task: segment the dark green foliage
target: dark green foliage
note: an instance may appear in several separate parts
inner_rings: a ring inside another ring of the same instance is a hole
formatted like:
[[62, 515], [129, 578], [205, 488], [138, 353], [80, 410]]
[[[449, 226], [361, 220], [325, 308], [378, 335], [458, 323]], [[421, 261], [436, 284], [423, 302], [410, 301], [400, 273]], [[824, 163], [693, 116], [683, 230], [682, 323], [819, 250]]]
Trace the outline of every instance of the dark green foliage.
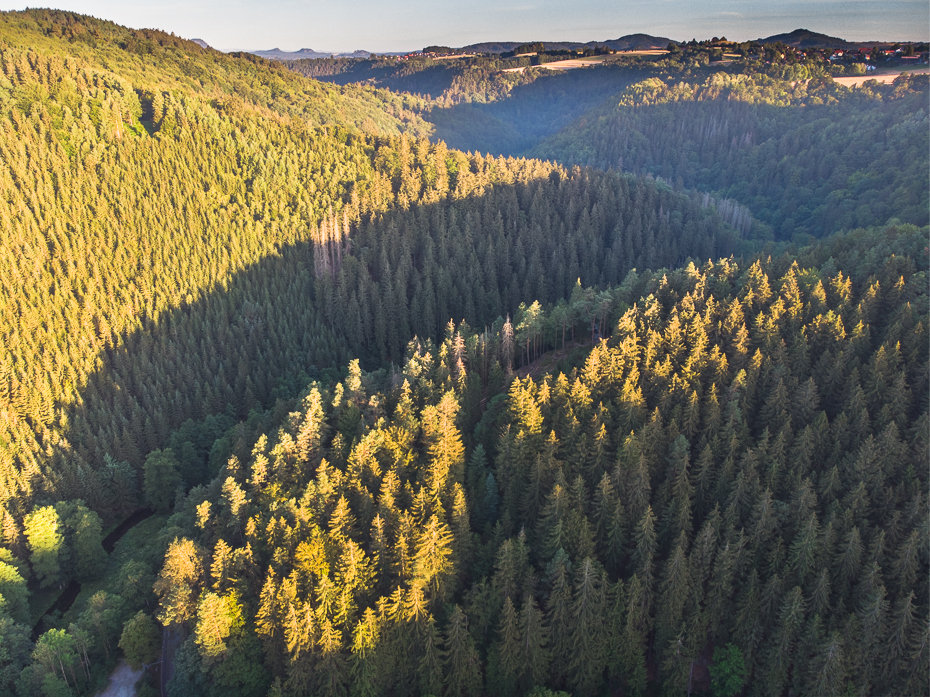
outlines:
[[171, 450], [153, 450], [147, 457], [143, 468], [144, 484], [143, 488], [146, 503], [153, 508], [160, 511], [167, 511], [174, 501], [177, 492], [183, 482], [180, 470], [180, 464]]
[[122, 650], [127, 661], [134, 670], [138, 670], [143, 664], [152, 663], [157, 657], [161, 649], [161, 632], [149, 616], [140, 611], [124, 625], [119, 642], [119, 646]]
[[15, 694], [13, 690], [23, 668], [28, 664], [31, 649], [28, 626], [21, 624], [17, 624], [10, 616], [0, 616], [0, 694], [7, 695]]
[[712, 692], [715, 697], [732, 697], [740, 692], [745, 683], [748, 673], [743, 655], [739, 648], [732, 643], [728, 643], [725, 647], [719, 647], [714, 650], [713, 663], [709, 668], [712, 682]]
[[680, 76], [649, 79], [626, 90], [618, 103], [602, 106], [533, 149], [532, 154], [561, 161], [652, 174], [683, 186], [714, 194], [704, 196], [705, 205], [715, 206], [735, 227], [748, 230], [754, 225], [753, 216], [784, 238], [808, 235], [821, 236], [838, 230], [884, 224], [891, 219], [925, 226], [928, 221], [927, 187], [915, 184], [924, 179], [928, 167], [927, 84], [926, 76], [902, 77], [892, 85], [851, 90], [827, 80], [776, 80], [763, 75], [718, 73], [700, 81], [682, 80]]
[[[907, 385], [926, 385], [926, 289], [918, 284], [927, 264], [916, 252], [927, 231], [893, 228], [841, 237], [775, 260], [725, 261], [648, 275], [603, 295], [616, 329], [590, 352], [580, 370], [512, 380], [496, 418], [497, 442], [459, 450], [467, 438], [441, 419], [473, 424], [483, 421], [462, 412], [469, 387], [454, 371], [489, 376], [480, 353], [467, 352], [495, 337], [452, 324], [439, 347], [411, 341], [404, 364], [384, 393], [368, 392], [373, 376], [356, 368], [325, 397], [316, 385], [305, 391], [300, 408], [252, 446], [247, 462], [230, 462], [208, 490], [194, 489], [181, 508], [211, 513], [187, 518], [186, 535], [206, 542], [209, 529], [219, 533], [211, 568], [252, 549], [238, 587], [261, 608], [254, 619], [272, 675], [296, 687], [312, 665], [321, 691], [405, 692], [404, 684], [463, 693], [522, 694], [540, 684], [591, 695], [614, 685], [635, 694], [645, 692], [651, 675], [671, 694], [687, 689], [692, 663], [711, 663], [713, 680], [692, 687], [735, 695], [748, 683], [756, 695], [861, 689], [887, 679], [906, 684], [905, 672], [925, 659], [920, 646], [927, 606], [914, 593], [926, 572], [926, 559], [911, 552], [920, 518], [909, 482], [924, 482], [901, 458], [883, 470], [873, 463], [873, 448], [895, 453], [917, 446], [925, 405], [902, 411], [904, 440], [895, 422], [879, 419], [854, 441], [843, 427], [857, 403], [855, 381], [874, 379], [880, 356], [910, 328], [897, 351], [915, 356], [917, 364], [893, 363]], [[789, 392], [821, 390], [813, 362], [794, 364], [785, 348], [794, 331], [827, 345], [832, 355], [847, 350], [855, 335], [825, 326], [827, 312], [854, 326], [861, 321], [871, 294], [901, 277], [913, 309], [870, 318], [872, 340], [845, 379], [851, 400], [814, 406], [811, 413], [790, 413], [762, 396], [781, 382]], [[857, 477], [886, 481], [885, 506], [857, 508]], [[301, 431], [330, 427], [313, 466], [298, 448]], [[600, 425], [630, 417], [629, 429], [603, 441], [609, 467], [596, 466]], [[475, 491], [497, 505], [463, 525], [463, 502]], [[249, 513], [245, 526], [225, 527], [235, 489]], [[752, 354], [727, 339], [738, 309]], [[290, 479], [271, 482], [266, 473], [288, 461], [302, 462]], [[463, 535], [484, 563], [459, 569]], [[365, 666], [371, 660], [393, 666], [381, 682]], [[844, 474], [835, 484], [823, 481], [824, 468], [833, 461]], [[534, 486], [549, 491], [537, 505], [527, 494]], [[290, 481], [292, 503], [283, 508], [282, 481]], [[467, 357], [454, 370], [459, 339]], [[360, 413], [343, 419], [350, 400]], [[549, 322], [549, 309], [540, 305], [540, 322]], [[583, 287], [575, 293], [578, 305], [589, 295]], [[667, 399], [668, 392], [698, 398]]]

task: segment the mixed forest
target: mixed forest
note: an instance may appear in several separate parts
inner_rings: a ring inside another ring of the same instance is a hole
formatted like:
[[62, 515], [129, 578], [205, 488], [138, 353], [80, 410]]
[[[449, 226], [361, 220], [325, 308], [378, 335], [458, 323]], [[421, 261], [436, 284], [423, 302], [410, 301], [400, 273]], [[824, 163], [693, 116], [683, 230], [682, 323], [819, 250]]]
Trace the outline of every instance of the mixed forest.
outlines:
[[722, 64], [699, 45], [649, 59], [621, 58], [570, 73], [502, 72], [500, 61], [304, 61], [283, 65], [245, 54], [223, 54], [157, 30], [138, 31], [62, 11], [31, 10], [0, 15], [0, 697], [95, 695], [120, 659], [144, 670], [138, 695], [436, 695], [842, 695], [921, 694], [930, 670], [930, 398], [930, 299], [928, 295], [928, 79], [920, 75], [851, 90], [832, 81], [829, 66], [752, 52]]

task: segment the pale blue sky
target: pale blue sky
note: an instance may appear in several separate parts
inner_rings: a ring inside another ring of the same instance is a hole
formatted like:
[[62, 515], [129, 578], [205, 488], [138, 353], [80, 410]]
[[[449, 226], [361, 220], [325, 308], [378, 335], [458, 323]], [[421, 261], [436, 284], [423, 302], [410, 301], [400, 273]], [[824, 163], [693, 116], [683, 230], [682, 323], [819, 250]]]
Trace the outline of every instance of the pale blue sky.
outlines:
[[[550, 40], [577, 41], [604, 40], [638, 32], [684, 40], [724, 35], [731, 40], [755, 39], [801, 27], [851, 40], [927, 40], [930, 35], [930, 4], [925, 0], [719, 0], [713, 3], [682, 0], [587, 0], [396, 0], [392, 3], [375, 0], [101, 0], [53, 0], [55, 7], [92, 15], [135, 28], [159, 28], [187, 38], [201, 38], [219, 50], [281, 48], [289, 51], [306, 47], [324, 51], [347, 51], [362, 49], [379, 52], [415, 50], [431, 43], [458, 46], [481, 41], [516, 40]], [[0, 0], [0, 10], [23, 9], [25, 4]]]

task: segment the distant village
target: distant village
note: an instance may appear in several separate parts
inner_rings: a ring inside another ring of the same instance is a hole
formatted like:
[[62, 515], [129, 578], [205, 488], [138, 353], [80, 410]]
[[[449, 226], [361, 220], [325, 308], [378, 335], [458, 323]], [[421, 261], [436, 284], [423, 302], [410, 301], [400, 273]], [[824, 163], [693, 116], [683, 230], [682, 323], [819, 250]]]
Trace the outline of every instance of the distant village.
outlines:
[[840, 67], [852, 67], [860, 63], [865, 71], [873, 71], [880, 68], [905, 67], [909, 65], [927, 65], [930, 61], [927, 43], [861, 44], [851, 48], [801, 47], [778, 42], [771, 43], [751, 42], [731, 42], [724, 38], [715, 37], [706, 41], [671, 42], [666, 46], [643, 46], [627, 50], [619, 50], [597, 44], [573, 49], [551, 48], [540, 42], [520, 45], [506, 52], [478, 52], [441, 46], [429, 46], [423, 50], [396, 56], [396, 60], [427, 59], [441, 60], [473, 58], [535, 58], [537, 62], [556, 59], [610, 55], [636, 54], [651, 49], [663, 49], [663, 53], [699, 52], [708, 54], [708, 62], [725, 62], [745, 58], [760, 59], [769, 62], [802, 62], [818, 60]]

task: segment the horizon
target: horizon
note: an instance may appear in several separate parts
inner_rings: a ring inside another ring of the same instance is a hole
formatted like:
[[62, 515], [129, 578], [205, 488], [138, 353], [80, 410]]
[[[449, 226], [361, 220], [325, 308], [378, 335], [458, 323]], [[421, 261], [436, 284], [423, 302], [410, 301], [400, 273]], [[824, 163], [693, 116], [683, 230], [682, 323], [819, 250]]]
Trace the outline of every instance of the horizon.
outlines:
[[[890, 4], [820, 0], [803, 3], [790, 0], [726, 0], [713, 6], [670, 0], [648, 7], [623, 5], [598, 0], [585, 7], [568, 11], [564, 3], [553, 0], [532, 0], [524, 4], [503, 7], [486, 0], [468, 6], [459, 0], [438, 5], [415, 0], [387, 5], [367, 0], [339, 4], [321, 0], [305, 6], [292, 0], [277, 0], [260, 6], [248, 0], [221, 3], [216, 0], [201, 0], [186, 3], [164, 2], [136, 5], [107, 0], [65, 0], [53, 8], [92, 16], [135, 29], [157, 29], [189, 39], [200, 39], [221, 52], [311, 49], [321, 53], [349, 53], [360, 50], [375, 53], [407, 53], [432, 45], [460, 47], [478, 43], [547, 41], [551, 43], [605, 41], [632, 34], [646, 34], [681, 42], [718, 36], [742, 42], [790, 32], [800, 28], [854, 42], [909, 42], [930, 40], [930, 5], [916, 0], [900, 0]], [[0, 11], [25, 10], [24, 4], [0, 0]]]
[[[527, 43], [541, 43], [554, 45], [571, 44], [584, 44], [614, 41], [627, 36], [641, 35], [659, 38], [668, 38], [678, 44], [686, 43], [692, 39], [677, 39], [673, 37], [659, 37], [655, 34], [639, 31], [611, 37], [581, 40], [545, 39], [522, 39], [518, 41], [505, 39], [494, 39], [478, 41], [462, 45], [426, 44], [422, 47], [405, 51], [385, 51], [381, 55], [399, 55], [420, 51], [427, 46], [444, 46], [455, 49], [460, 49], [483, 44]], [[930, 42], [930, 39], [912, 39], [906, 40], [886, 39], [851, 40], [841, 36], [837, 36], [811, 30], [804, 26], [750, 39], [731, 39], [723, 34], [722, 39], [740, 42], [762, 40], [781, 35], [788, 35], [801, 30], [829, 36], [852, 43], [878, 44], [903, 43], [921, 43]], [[348, 50], [328, 50], [307, 46], [291, 49], [274, 46], [267, 48], [256, 48], [248, 49], [242, 48], [220, 49], [205, 42], [212, 48], [226, 53], [259, 51], [264, 52], [279, 51], [285, 53], [298, 53], [302, 51], [310, 51], [320, 54], [337, 54], [344, 55], [368, 50], [364, 48]], [[709, 40], [715, 37], [692, 37], [699, 41]], [[200, 37], [190, 37], [194, 41], [205, 41]], [[367, 51], [373, 55], [379, 52]]]

